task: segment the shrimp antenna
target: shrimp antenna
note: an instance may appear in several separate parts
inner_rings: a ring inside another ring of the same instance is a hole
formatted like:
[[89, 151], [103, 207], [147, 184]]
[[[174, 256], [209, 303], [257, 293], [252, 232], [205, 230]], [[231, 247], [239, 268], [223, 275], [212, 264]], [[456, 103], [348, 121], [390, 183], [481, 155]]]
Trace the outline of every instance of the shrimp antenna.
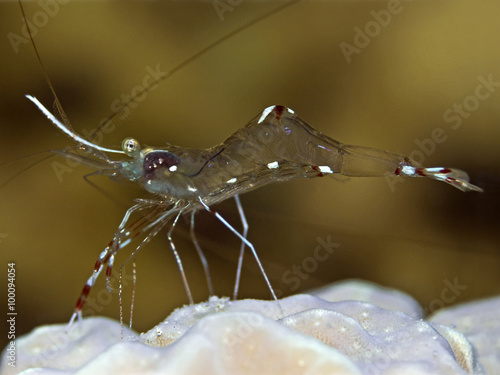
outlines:
[[105, 148], [90, 142], [75, 133], [67, 116], [63, 109], [59, 99], [43, 64], [35, 43], [29, 26], [26, 21], [27, 20], [21, 0], [18, 1], [23, 16], [30, 39], [32, 45], [36, 56], [44, 76], [55, 100], [55, 106], [62, 119], [63, 123], [62, 123], [53, 115], [34, 97], [27, 95], [26, 97], [32, 101], [57, 127], [76, 141], [80, 143], [101, 151], [115, 153], [124, 153], [124, 151]]
[[21, 0], [18, 0], [19, 6], [20, 6], [24, 21], [29, 35], [30, 41], [32, 45], [35, 52], [36, 57], [38, 61], [44, 76], [53, 95], [55, 100], [55, 106], [64, 123], [66, 126], [66, 128], [72, 130], [72, 127], [67, 116], [62, 107], [54, 88], [48, 75], [43, 64], [40, 56], [36, 46], [34, 42], [32, 34], [27, 20]]
[[137, 98], [150, 91], [152, 88], [176, 73], [178, 71], [195, 61], [210, 50], [220, 44], [242, 31], [261, 21], [262, 21], [287, 8], [300, 2], [302, 0], [293, 0], [285, 4], [278, 6], [266, 14], [253, 19], [216, 40], [176, 66], [168, 71], [168, 73], [153, 81], [136, 93], [126, 101], [112, 114], [96, 128], [89, 138], [91, 140], [98, 134], [100, 130], [110, 122], [125, 109], [129, 107], [131, 104], [135, 103]]
[[5, 186], [13, 180], [30, 169], [45, 161], [55, 155], [54, 154], [50, 154], [51, 150], [47, 151], [38, 152], [34, 154], [27, 156], [20, 157], [10, 161], [0, 164], [0, 168], [20, 161], [24, 159], [28, 159], [36, 156], [45, 154], [49, 154], [49, 155], [44, 156], [43, 158], [19, 170], [17, 170], [15, 174], [9, 177], [4, 180], [1, 180], [0, 187], [1, 188]]
[[125, 154], [125, 152], [121, 150], [109, 149], [98, 145], [86, 140], [78, 135], [67, 126], [68, 124], [63, 124], [42, 105], [36, 98], [29, 95], [25, 96], [34, 103], [59, 129], [79, 143], [104, 152]]

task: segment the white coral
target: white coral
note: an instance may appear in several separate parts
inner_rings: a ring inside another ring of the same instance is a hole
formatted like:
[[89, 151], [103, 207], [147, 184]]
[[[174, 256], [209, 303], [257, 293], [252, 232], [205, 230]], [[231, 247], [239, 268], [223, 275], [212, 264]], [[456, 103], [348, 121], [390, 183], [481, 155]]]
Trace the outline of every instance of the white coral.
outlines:
[[[479, 302], [481, 309], [471, 304], [438, 314], [430, 322], [421, 319], [421, 310], [417, 303], [407, 295], [365, 283], [349, 282], [318, 291], [313, 295], [297, 295], [280, 300], [281, 307], [274, 301], [247, 300], [235, 301], [214, 297], [203, 303], [178, 309], [157, 326], [143, 334], [128, 333], [127, 340], [120, 340], [120, 324], [109, 319], [99, 318], [84, 319], [82, 330], [74, 329], [67, 336], [62, 325], [41, 327], [16, 341], [17, 368], [9, 367], [4, 351], [1, 374], [14, 374], [24, 370], [23, 374], [136, 374], [288, 374], [386, 374], [484, 374], [480, 362], [486, 360], [484, 368], [493, 375], [500, 364], [500, 317], [498, 313], [500, 298]], [[327, 300], [345, 299], [347, 295], [370, 302], [348, 300], [333, 302]], [[487, 324], [477, 316], [490, 312]], [[488, 342], [496, 345], [481, 346], [484, 336], [488, 336]]]

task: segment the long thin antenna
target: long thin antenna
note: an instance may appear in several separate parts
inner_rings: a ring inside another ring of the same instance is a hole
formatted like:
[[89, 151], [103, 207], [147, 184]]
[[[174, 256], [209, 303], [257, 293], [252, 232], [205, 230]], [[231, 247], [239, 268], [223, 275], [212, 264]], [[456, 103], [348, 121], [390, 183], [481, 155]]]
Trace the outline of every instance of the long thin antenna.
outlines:
[[32, 45], [36, 55], [38, 61], [44, 76], [53, 95], [55, 100], [55, 104], [56, 108], [62, 119], [67, 128], [72, 130], [72, 127], [66, 114], [64, 111], [53, 86], [47, 73], [44, 67], [38, 51], [33, 38], [25, 13], [22, 5], [21, 0], [18, 0], [19, 6], [20, 6], [23, 17], [29, 36]]
[[99, 126], [90, 136], [89, 139], [92, 140], [97, 135], [101, 128], [105, 126], [126, 108], [130, 107], [130, 104], [135, 103], [137, 98], [150, 91], [156, 85], [174, 74], [181, 69], [190, 64], [213, 48], [227, 40], [242, 31], [261, 21], [262, 21], [287, 8], [303, 0], [292, 0], [284, 4], [280, 5], [268, 13], [251, 20], [211, 43], [187, 59], [168, 71], [168, 73], [153, 81], [126, 101], [112, 114], [104, 121]]

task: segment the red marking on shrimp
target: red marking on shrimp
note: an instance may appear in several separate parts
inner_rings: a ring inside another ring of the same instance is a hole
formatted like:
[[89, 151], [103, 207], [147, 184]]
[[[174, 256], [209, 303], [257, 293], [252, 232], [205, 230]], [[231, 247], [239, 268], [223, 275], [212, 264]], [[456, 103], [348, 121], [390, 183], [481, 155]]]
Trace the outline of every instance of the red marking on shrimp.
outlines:
[[453, 172], [449, 169], [447, 168], [443, 168], [439, 170], [439, 173], [447, 174]]
[[396, 169], [393, 173], [398, 176], [401, 174], [401, 168], [397, 167], [399, 168], [396, 168]]
[[145, 221], [144, 218], [140, 218], [138, 219], [126, 227], [126, 229], [131, 230], [133, 230], [141, 227]]
[[320, 170], [318, 166], [314, 166], [310, 167], [315, 171], [319, 173], [318, 174], [317, 176], [319, 177], [323, 177], [324, 175]]
[[97, 260], [94, 267], [94, 271], [98, 271], [100, 268], [102, 264], [100, 260]]
[[108, 266], [106, 270], [106, 277], [110, 277], [112, 274], [112, 267], [110, 266]]
[[276, 119], [279, 120], [280, 120], [284, 110], [285, 110], [285, 107], [280, 105], [276, 105], [274, 109], [274, 111], [276, 115]]
[[83, 289], [81, 294], [77, 302], [75, 309], [79, 311], [81, 311], [83, 307], [85, 304], [86, 299], [90, 291], [91, 287], [89, 284], [86, 284]]
[[416, 174], [420, 176], [425, 176], [423, 177], [427, 176], [427, 173], [425, 172], [425, 168], [416, 168], [415, 171]]

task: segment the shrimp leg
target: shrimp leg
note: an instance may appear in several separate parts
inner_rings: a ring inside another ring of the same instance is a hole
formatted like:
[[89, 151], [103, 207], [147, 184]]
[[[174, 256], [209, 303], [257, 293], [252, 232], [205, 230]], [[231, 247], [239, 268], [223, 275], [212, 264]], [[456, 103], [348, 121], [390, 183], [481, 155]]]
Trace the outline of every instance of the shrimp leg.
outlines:
[[[236, 301], [238, 293], [242, 267], [244, 255], [245, 246], [245, 242], [242, 241], [239, 258], [238, 259], [236, 278], [234, 287], [233, 298]], [[243, 227], [243, 236], [246, 240], [249, 227], [238, 195], [235, 195], [234, 197], [238, 210]]]
[[195, 222], [194, 218], [196, 210], [191, 211], [190, 229], [190, 233], [191, 239], [201, 261], [204, 271], [207, 282], [210, 297], [215, 295], [211, 274], [209, 268], [208, 263], [201, 247], [195, 234]]
[[261, 263], [259, 258], [253, 245], [241, 234], [228, 223], [218, 212], [214, 211], [200, 198], [198, 200], [205, 209], [212, 214], [219, 220], [232, 232], [243, 241], [245, 245], [249, 247], [253, 254], [255, 258], [259, 268], [261, 272], [270, 291], [273, 298], [279, 305], [282, 311], [281, 305], [274, 291]]
[[178, 267], [180, 271], [185, 290], [190, 304], [193, 305], [194, 301], [190, 290], [184, 270], [180, 257], [173, 242], [172, 237], [172, 233], [177, 222], [179, 218], [183, 211], [183, 209], [181, 209], [175, 218], [167, 234], [167, 237], [172, 251], [176, 260]]
[[[160, 230], [168, 223], [167, 219], [160, 221], [155, 221], [155, 224], [153, 228], [137, 247], [135, 249], [120, 266], [119, 273], [120, 282], [119, 285], [119, 297], [120, 315], [121, 335], [123, 339], [123, 289], [121, 280], [122, 280], [123, 271], [126, 265], [130, 260], [134, 260], [133, 289], [129, 325], [130, 330], [132, 327], [133, 305], [135, 293], [135, 283], [136, 279], [135, 266], [135, 256], [144, 246], [148, 244], [153, 237], [157, 235]], [[167, 214], [171, 212], [175, 207], [173, 209], [167, 212]], [[178, 217], [177, 215], [175, 221], [176, 221]], [[164, 218], [167, 215], [163, 215]], [[180, 271], [183, 273], [183, 270]]]
[[[77, 317], [81, 324], [82, 314], [82, 310], [85, 305], [88, 296], [91, 289], [95, 284], [104, 266], [107, 266], [106, 273], [106, 281], [107, 289], [110, 290], [111, 288], [110, 278], [112, 273], [112, 268], [115, 253], [129, 244], [132, 239], [138, 234], [145, 222], [142, 220], [135, 222], [125, 228], [125, 226], [131, 215], [134, 212], [145, 208], [143, 204], [138, 204], [128, 209], [120, 225], [117, 230], [113, 239], [101, 253], [95, 264], [92, 274], [87, 281], [76, 303], [74, 311], [66, 329], [68, 331]], [[124, 241], [120, 241], [120, 239], [124, 234], [127, 239]], [[128, 230], [124, 233], [124, 229]], [[134, 227], [134, 230], [130, 230]]]
[[[169, 210], [160, 214], [158, 218], [153, 223], [149, 224], [147, 228], [152, 228], [148, 234], [136, 248], [126, 259], [120, 266], [120, 278], [127, 263], [135, 259], [136, 254], [146, 245], [150, 242], [150, 240], [162, 230], [169, 221], [172, 214], [177, 213], [167, 233], [167, 237], [172, 251], [176, 260], [190, 304], [194, 303], [181, 260], [172, 239], [172, 233], [176, 225], [179, 218], [187, 207], [188, 206], [181, 206], [180, 208], [178, 202]], [[119, 289], [120, 321], [122, 328], [122, 336], [123, 334], [122, 293], [122, 286], [120, 282]], [[133, 298], [132, 300], [129, 327], [132, 328]], [[134, 282], [135, 280], [135, 271], [134, 273]]]

